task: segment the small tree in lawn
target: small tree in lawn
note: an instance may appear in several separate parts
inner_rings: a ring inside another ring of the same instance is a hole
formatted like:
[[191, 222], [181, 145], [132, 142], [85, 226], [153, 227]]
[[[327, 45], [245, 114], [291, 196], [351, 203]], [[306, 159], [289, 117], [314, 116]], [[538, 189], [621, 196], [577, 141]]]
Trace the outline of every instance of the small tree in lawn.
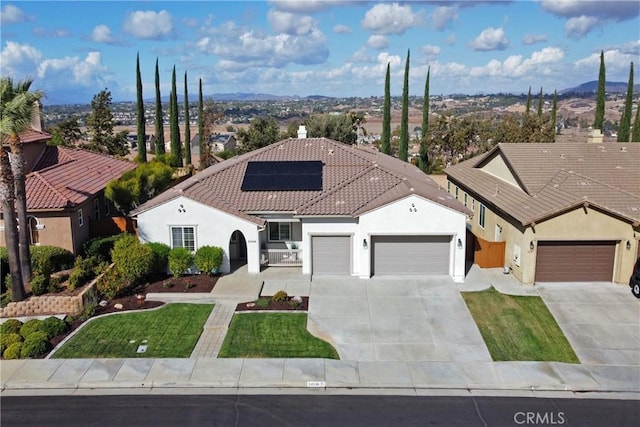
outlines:
[[195, 266], [201, 271], [207, 274], [213, 274], [217, 273], [222, 264], [224, 252], [222, 248], [215, 246], [202, 246], [197, 250], [194, 258]]
[[194, 260], [194, 256], [187, 248], [172, 248], [168, 257], [169, 268], [173, 276], [176, 278], [183, 276], [193, 264]]

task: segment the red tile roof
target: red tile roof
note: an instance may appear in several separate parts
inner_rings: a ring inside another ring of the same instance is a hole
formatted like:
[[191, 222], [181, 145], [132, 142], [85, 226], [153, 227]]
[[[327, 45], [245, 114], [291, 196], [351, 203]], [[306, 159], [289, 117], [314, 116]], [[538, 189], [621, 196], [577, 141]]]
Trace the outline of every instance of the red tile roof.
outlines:
[[26, 176], [27, 210], [49, 210], [69, 208], [82, 203], [92, 196], [105, 188], [109, 181], [120, 177], [125, 172], [136, 168], [136, 163], [120, 160], [112, 157], [83, 150], [57, 146], [47, 146], [44, 152], [31, 173]]
[[[640, 222], [640, 144], [568, 142], [564, 143], [539, 143], [499, 144], [491, 151], [481, 156], [447, 168], [445, 172], [451, 180], [463, 186], [525, 225], [540, 221], [580, 205], [585, 202], [633, 222]], [[480, 168], [496, 156], [500, 155], [523, 188], [518, 187], [486, 172]]]
[[[356, 217], [374, 209], [413, 194], [418, 195], [460, 212], [470, 215], [470, 211], [442, 189], [430, 178], [415, 166], [370, 149], [352, 146], [324, 138], [291, 138], [212, 166], [170, 189], [134, 210], [131, 215], [136, 215], [177, 197], [184, 196], [259, 224], [264, 222], [258, 217], [261, 213], [274, 212], [290, 213], [295, 215], [344, 216]], [[303, 161], [307, 160], [323, 160], [323, 189], [319, 191], [242, 191], [241, 186], [248, 161]]]

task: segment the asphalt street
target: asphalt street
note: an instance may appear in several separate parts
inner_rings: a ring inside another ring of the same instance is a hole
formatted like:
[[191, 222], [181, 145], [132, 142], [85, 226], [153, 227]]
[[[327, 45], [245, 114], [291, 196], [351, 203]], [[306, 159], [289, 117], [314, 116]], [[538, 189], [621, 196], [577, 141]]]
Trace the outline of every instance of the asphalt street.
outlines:
[[47, 396], [2, 397], [1, 405], [1, 423], [3, 427], [14, 426], [265, 426], [439, 426], [539, 426], [548, 425], [563, 426], [640, 426], [640, 404], [639, 400], [537, 398], [523, 397], [428, 396], [276, 395], [181, 395]]

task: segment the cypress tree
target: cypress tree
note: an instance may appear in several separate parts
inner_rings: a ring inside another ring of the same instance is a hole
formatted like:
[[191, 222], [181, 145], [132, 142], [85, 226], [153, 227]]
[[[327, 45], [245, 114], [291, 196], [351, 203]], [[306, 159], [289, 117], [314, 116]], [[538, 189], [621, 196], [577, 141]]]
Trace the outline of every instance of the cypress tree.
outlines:
[[160, 90], [158, 59], [156, 59], [155, 72], [155, 90], [156, 94], [155, 117], [155, 131], [156, 135], [155, 148], [156, 155], [161, 155], [165, 154], [164, 130], [163, 119], [162, 104]]
[[636, 109], [636, 114], [632, 132], [631, 141], [632, 142], [640, 142], [640, 103], [639, 103]]
[[596, 104], [596, 108], [594, 125], [594, 129], [598, 129], [603, 130], [604, 121], [605, 103], [605, 81], [606, 83], [605, 71], [604, 56], [603, 51], [601, 51], [600, 64], [598, 84]]
[[179, 112], [177, 99], [176, 82], [176, 75], [175, 66], [174, 64], [172, 75], [172, 85], [170, 97], [170, 138], [172, 162], [172, 166], [177, 167], [182, 167], [183, 165], [179, 126], [178, 121]]
[[390, 65], [388, 62], [387, 67], [385, 81], [384, 103], [383, 110], [383, 123], [381, 144], [380, 151], [385, 154], [391, 154], [391, 147], [390, 143], [391, 133], [391, 110], [390, 87]]
[[526, 115], [529, 115], [530, 111], [531, 103], [531, 87], [529, 87], [529, 88], [526, 105]]
[[205, 144], [205, 136], [204, 113], [204, 109], [202, 89], [202, 79], [199, 79], [199, 86], [198, 109], [198, 124], [199, 146], [199, 168], [204, 170], [207, 166], [208, 157], [204, 150], [208, 148]]
[[184, 81], [184, 97], [185, 119], [185, 147], [184, 151], [185, 163], [187, 165], [192, 165], [191, 155], [191, 151], [190, 142], [191, 138], [190, 131], [189, 106], [188, 95], [187, 76], [187, 73], [185, 70]]
[[408, 50], [405, 68], [403, 89], [402, 102], [402, 110], [399, 151], [398, 156], [400, 160], [407, 161], [408, 159], [408, 144], [409, 140], [408, 125], [408, 117], [409, 101], [408, 97], [409, 87], [409, 73], [410, 51]]
[[424, 172], [428, 173], [429, 166], [428, 151], [427, 152], [429, 136], [429, 92], [430, 70], [429, 66], [426, 79], [424, 93], [423, 104], [422, 127], [422, 132], [419, 151], [418, 167]]
[[618, 133], [617, 142], [629, 142], [630, 134], [631, 123], [633, 103], [633, 62], [631, 62], [627, 93], [625, 103], [625, 107], [622, 116]]
[[537, 113], [538, 117], [540, 117], [542, 116], [543, 104], [543, 91], [542, 86], [539, 93], [538, 106]]
[[137, 93], [137, 132], [138, 154], [138, 161], [143, 163], [147, 161], [146, 142], [146, 124], [143, 100], [143, 93], [139, 60], [139, 53], [137, 54], [136, 71], [137, 77], [136, 81]]
[[553, 126], [554, 132], [554, 136], [557, 132], [557, 90], [554, 90], [553, 102], [553, 106], [551, 116], [551, 125]]

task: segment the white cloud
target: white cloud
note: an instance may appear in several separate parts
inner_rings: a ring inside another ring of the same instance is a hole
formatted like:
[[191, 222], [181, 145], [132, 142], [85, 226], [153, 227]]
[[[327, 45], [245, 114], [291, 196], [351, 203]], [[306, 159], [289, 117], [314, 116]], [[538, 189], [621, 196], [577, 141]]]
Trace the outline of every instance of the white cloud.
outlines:
[[53, 29], [50, 30], [45, 28], [39, 27], [35, 27], [33, 30], [34, 35], [44, 38], [64, 38], [69, 37], [72, 35], [68, 30], [63, 28]]
[[455, 44], [457, 41], [457, 37], [455, 33], [453, 33], [448, 36], [447, 37], [445, 40], [446, 43], [451, 46]]
[[423, 12], [414, 13], [409, 5], [402, 6], [397, 3], [385, 4], [377, 4], [367, 11], [364, 18], [361, 22], [363, 28], [369, 30], [375, 34], [402, 34], [407, 30], [413, 27], [423, 25], [424, 21], [424, 17]]
[[87, 87], [95, 85], [96, 83], [103, 82], [102, 75], [108, 70], [102, 63], [101, 52], [89, 52], [83, 61], [78, 57], [67, 57], [60, 59], [47, 59], [41, 62], [38, 68], [38, 77], [44, 80], [51, 80], [55, 79], [59, 81], [71, 83]]
[[159, 12], [151, 11], [136, 11], [129, 14], [125, 19], [123, 27], [123, 31], [137, 38], [141, 39], [158, 40], [166, 38], [173, 33], [173, 19], [167, 11], [163, 10]]
[[548, 74], [550, 64], [558, 64], [564, 57], [564, 51], [556, 47], [547, 47], [537, 51], [533, 52], [529, 58], [523, 59], [523, 55], [512, 55], [508, 57], [502, 62], [498, 60], [494, 59], [490, 61], [484, 66], [470, 67], [469, 74], [474, 77], [483, 77], [487, 76], [494, 77], [498, 77], [517, 78], [529, 75], [544, 74]]
[[437, 7], [431, 15], [431, 20], [433, 27], [437, 30], [444, 30], [448, 26], [451, 21], [457, 20], [458, 16], [458, 8], [455, 6], [449, 7], [445, 6]]
[[340, 24], [333, 27], [333, 31], [334, 33], [343, 34], [351, 34], [352, 32], [351, 28], [350, 27], [345, 25]]
[[388, 47], [389, 46], [389, 42], [386, 36], [380, 35], [371, 35], [368, 39], [366, 44], [370, 47], [376, 49], [383, 49]]
[[276, 10], [269, 10], [267, 16], [268, 20], [274, 31], [291, 35], [305, 35], [317, 28], [317, 23], [311, 16], [299, 16], [288, 12], [284, 12]]
[[479, 36], [470, 43], [470, 46], [476, 50], [480, 51], [503, 50], [509, 46], [509, 40], [505, 36], [503, 28], [494, 28], [490, 27], [482, 31]]
[[114, 43], [115, 39], [112, 34], [108, 26], [103, 24], [100, 24], [93, 28], [91, 35], [91, 39], [93, 42], [109, 44]]
[[2, 25], [6, 25], [26, 22], [33, 19], [25, 14], [21, 9], [13, 5], [4, 5], [0, 10], [0, 22]]
[[547, 41], [547, 36], [543, 34], [527, 34], [525, 35], [524, 35], [522, 40], [523, 44], [528, 45], [530, 45]]
[[2, 63], [2, 71], [3, 75], [13, 76], [14, 79], [20, 80], [26, 77], [35, 75], [37, 70], [38, 65], [42, 59], [42, 53], [34, 47], [25, 44], [21, 44], [11, 41], [7, 41], [4, 47], [0, 53], [0, 63]]
[[586, 35], [589, 32], [600, 24], [600, 21], [596, 18], [591, 16], [581, 15], [583, 16], [571, 18], [566, 22], [565, 27], [566, 33], [568, 37], [579, 39]]
[[[618, 74], [622, 76], [629, 71], [630, 62], [637, 62], [637, 53], [631, 52], [623, 47], [616, 47], [604, 51], [604, 58], [607, 75], [607, 80], [611, 80], [609, 76]], [[600, 64], [600, 52], [595, 52], [588, 56], [575, 62], [576, 69], [581, 70], [589, 70], [593, 76], [597, 76]], [[640, 46], [640, 41], [638, 41], [636, 47]]]
[[368, 51], [366, 47], [361, 48], [355, 52], [353, 54], [349, 60], [349, 62], [354, 63], [370, 63], [375, 62], [376, 59], [370, 55], [369, 55]]
[[429, 56], [434, 56], [439, 55], [441, 51], [440, 47], [433, 45], [432, 45], [426, 44], [428, 45], [423, 45], [421, 48], [421, 52], [426, 55]]
[[313, 13], [328, 9], [334, 6], [338, 6], [353, 3], [357, 3], [357, 1], [349, 0], [306, 0], [302, 1], [298, 0], [269, 0], [269, 3], [277, 9], [283, 11], [299, 14], [304, 14]]
[[584, 15], [596, 18], [611, 19], [618, 21], [632, 19], [640, 14], [640, 8], [637, 1], [619, 0], [609, 0], [605, 2], [577, 0], [542, 0], [541, 4], [543, 9], [555, 15], [566, 18], [579, 17]]

